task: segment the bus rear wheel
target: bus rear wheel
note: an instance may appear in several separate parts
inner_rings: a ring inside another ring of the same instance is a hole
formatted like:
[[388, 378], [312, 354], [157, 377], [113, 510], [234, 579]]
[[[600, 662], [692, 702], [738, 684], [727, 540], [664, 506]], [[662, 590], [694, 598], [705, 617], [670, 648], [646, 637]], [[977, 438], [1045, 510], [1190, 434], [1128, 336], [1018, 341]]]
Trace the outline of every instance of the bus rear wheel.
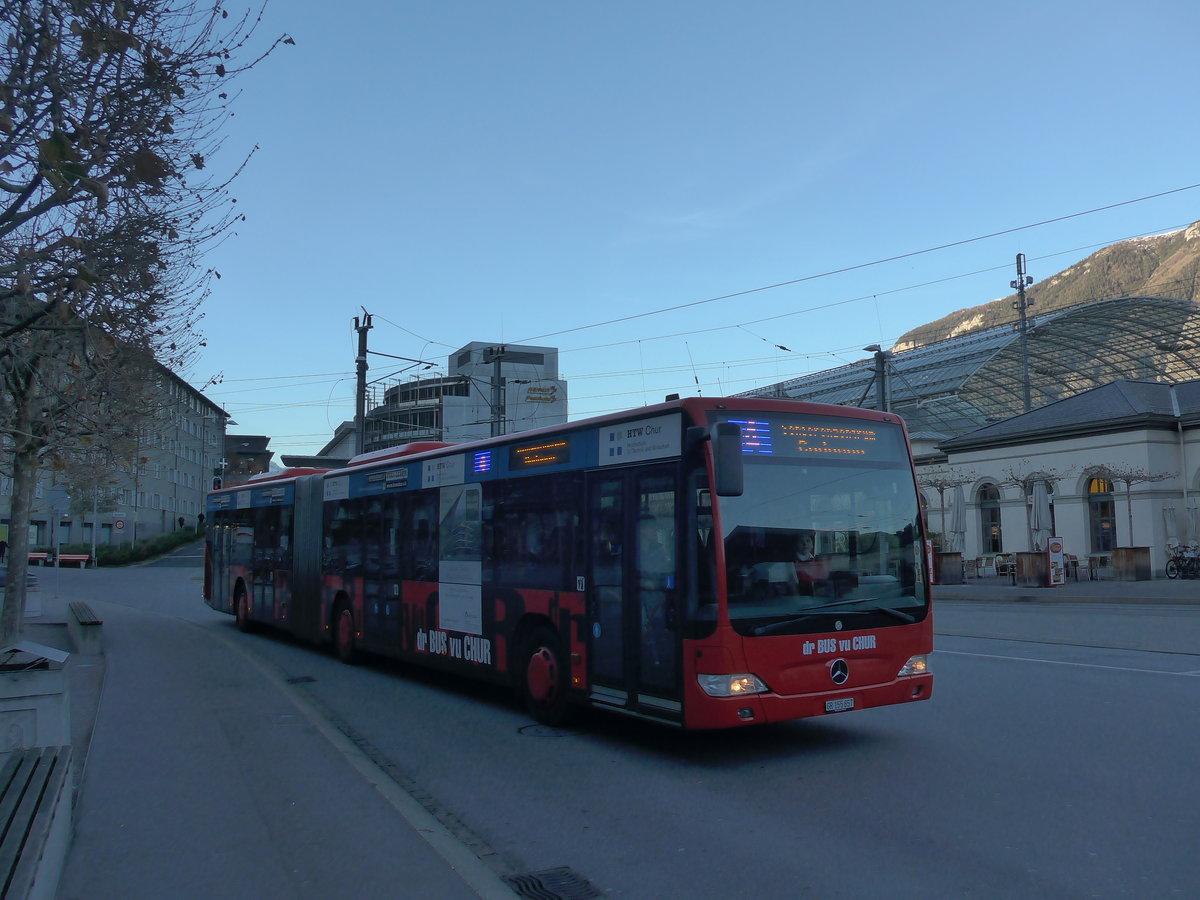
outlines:
[[337, 608], [334, 618], [334, 646], [337, 657], [344, 663], [353, 664], [357, 658], [357, 650], [355, 638], [355, 625], [353, 613], [349, 605], [343, 602]]
[[559, 725], [567, 721], [569, 712], [568, 695], [568, 670], [560, 638], [549, 628], [539, 628], [531, 634], [525, 642], [519, 674], [519, 693], [524, 706], [537, 722], [548, 725]]
[[250, 617], [249, 601], [247, 593], [244, 587], [239, 586], [235, 597], [235, 613], [237, 628], [245, 634], [253, 630], [253, 623]]

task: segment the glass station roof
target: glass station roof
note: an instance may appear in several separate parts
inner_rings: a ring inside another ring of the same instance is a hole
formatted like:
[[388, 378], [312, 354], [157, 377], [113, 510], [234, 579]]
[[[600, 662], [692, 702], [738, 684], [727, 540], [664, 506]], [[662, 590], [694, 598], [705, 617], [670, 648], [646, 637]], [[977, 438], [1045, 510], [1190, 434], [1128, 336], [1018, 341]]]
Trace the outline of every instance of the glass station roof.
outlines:
[[[1026, 337], [1032, 409], [1120, 379], [1178, 382], [1200, 379], [1200, 305], [1176, 298], [1145, 296], [1097, 301], [1030, 318]], [[938, 439], [960, 435], [1024, 412], [1022, 339], [1015, 325], [1007, 324], [887, 356], [887, 384], [891, 410], [904, 417], [912, 434]], [[741, 396], [780, 397], [835, 404], [873, 407], [875, 403], [875, 360], [871, 358], [746, 392]]]

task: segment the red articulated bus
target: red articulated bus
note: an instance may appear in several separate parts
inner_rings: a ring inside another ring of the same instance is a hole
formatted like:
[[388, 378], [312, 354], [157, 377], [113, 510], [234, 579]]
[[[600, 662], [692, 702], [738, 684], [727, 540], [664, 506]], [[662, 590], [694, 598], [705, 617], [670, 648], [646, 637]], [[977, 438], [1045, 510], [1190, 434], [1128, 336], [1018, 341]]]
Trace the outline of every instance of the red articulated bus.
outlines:
[[240, 626], [269, 625], [333, 649], [348, 662], [364, 651], [513, 685], [536, 720], [557, 723], [576, 705], [587, 705], [691, 729], [735, 727], [928, 699], [931, 694], [932, 619], [922, 517], [904, 422], [888, 413], [783, 400], [687, 398], [608, 416], [460, 445], [427, 442], [361, 455], [340, 470], [292, 470], [209, 494], [205, 599], [212, 608], [235, 615]]

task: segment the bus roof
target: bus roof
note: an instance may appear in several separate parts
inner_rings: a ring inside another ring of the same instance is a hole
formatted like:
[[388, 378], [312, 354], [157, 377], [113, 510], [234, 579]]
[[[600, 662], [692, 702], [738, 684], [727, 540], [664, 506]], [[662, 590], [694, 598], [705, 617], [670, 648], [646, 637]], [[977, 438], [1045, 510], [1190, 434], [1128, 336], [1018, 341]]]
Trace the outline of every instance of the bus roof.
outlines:
[[[794, 412], [889, 422], [893, 424], [904, 424], [899, 415], [870, 409], [808, 402], [783, 398], [724, 397], [689, 397], [671, 399], [657, 404], [633, 408], [580, 420], [466, 442], [419, 441], [357, 455], [348, 461], [345, 468], [372, 465], [422, 455], [449, 448], [465, 450], [479, 449], [500, 443], [598, 426], [631, 418], [658, 415], [675, 410], [683, 410], [697, 421], [703, 421], [705, 411], [731, 409], [746, 411], [787, 409]], [[334, 472], [338, 469], [314, 469], [310, 470], [287, 470], [296, 474]]]
[[317, 467], [294, 467], [272, 472], [262, 473], [250, 477], [247, 481], [224, 485], [220, 488], [208, 493], [221, 493], [234, 491], [240, 489], [245, 489], [275, 482], [291, 480], [306, 475], [321, 474], [331, 470], [327, 468]]

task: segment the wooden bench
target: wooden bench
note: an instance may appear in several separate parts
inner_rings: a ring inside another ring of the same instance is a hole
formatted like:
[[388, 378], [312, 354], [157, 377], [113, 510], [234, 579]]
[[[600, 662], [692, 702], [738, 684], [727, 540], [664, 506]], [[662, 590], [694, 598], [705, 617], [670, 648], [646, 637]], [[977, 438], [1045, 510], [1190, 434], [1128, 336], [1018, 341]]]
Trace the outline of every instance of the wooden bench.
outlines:
[[90, 554], [59, 554], [58, 561], [60, 565], [71, 563], [78, 564], [80, 568], [86, 567], [90, 560]]
[[68, 629], [78, 653], [82, 655], [97, 655], [102, 652], [101, 633], [102, 621], [87, 603], [80, 601], [72, 601], [67, 604], [69, 611], [68, 622]]
[[50, 557], [49, 552], [30, 552], [28, 555], [28, 562], [31, 564], [36, 563], [40, 565], [46, 565]]
[[12, 750], [4, 754], [0, 775], [0, 896], [7, 898], [54, 897], [69, 847], [72, 830], [72, 808], [70, 784], [71, 747], [51, 747]]

